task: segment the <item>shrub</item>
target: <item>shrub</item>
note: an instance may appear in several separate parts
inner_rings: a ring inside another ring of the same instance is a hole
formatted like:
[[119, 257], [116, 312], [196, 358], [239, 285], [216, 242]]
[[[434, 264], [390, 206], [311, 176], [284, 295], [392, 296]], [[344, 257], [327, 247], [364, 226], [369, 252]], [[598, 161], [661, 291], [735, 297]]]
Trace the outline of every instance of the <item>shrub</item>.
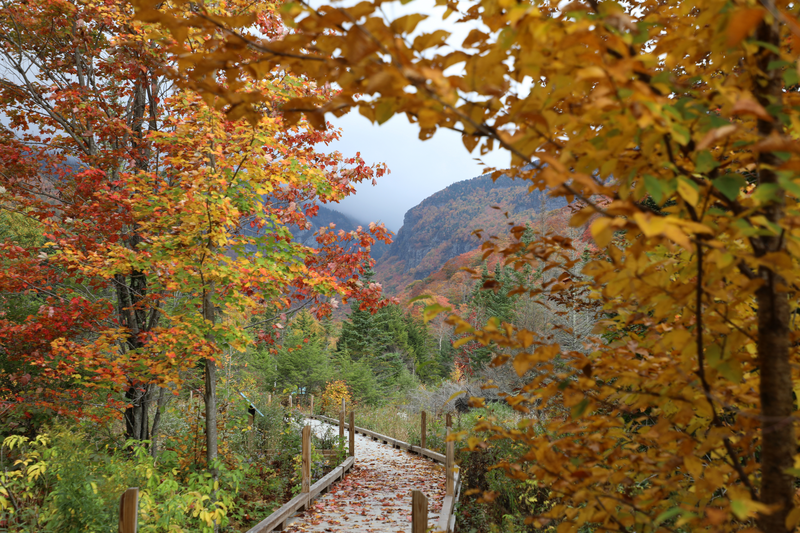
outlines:
[[352, 395], [346, 382], [342, 380], [338, 380], [327, 383], [323, 392], [321, 402], [321, 407], [323, 414], [330, 416], [337, 416], [341, 408], [342, 398], [346, 401], [347, 405], [350, 405], [352, 401]]

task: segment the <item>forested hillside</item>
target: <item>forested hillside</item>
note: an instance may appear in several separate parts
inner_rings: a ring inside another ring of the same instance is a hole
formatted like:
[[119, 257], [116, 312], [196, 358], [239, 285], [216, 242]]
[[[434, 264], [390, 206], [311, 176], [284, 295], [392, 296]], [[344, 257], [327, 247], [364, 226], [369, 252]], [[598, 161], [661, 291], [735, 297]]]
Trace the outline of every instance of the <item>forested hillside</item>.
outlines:
[[[403, 224], [385, 255], [379, 258], [376, 268], [376, 277], [391, 294], [401, 293], [410, 282], [424, 279], [441, 268], [450, 260], [478, 248], [482, 240], [493, 235], [507, 237], [511, 226], [533, 222], [548, 212], [566, 206], [564, 198], [550, 196], [545, 192], [535, 190], [529, 193], [529, 184], [502, 176], [494, 181], [489, 174], [455, 183], [429, 197], [406, 213]], [[482, 230], [481, 237], [474, 234], [475, 230]]]

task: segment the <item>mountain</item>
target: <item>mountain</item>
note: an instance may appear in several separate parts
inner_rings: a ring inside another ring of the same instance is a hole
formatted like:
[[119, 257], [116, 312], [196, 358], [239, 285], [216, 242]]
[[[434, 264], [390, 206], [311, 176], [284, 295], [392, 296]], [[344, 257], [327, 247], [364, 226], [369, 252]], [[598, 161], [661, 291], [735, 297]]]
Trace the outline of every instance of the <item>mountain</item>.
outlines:
[[[385, 254], [379, 258], [376, 268], [376, 279], [382, 283], [388, 294], [400, 294], [412, 281], [425, 279], [437, 272], [450, 260], [476, 250], [482, 241], [492, 236], [502, 237], [508, 234], [509, 225], [535, 224], [536, 217], [567, 206], [565, 199], [551, 197], [545, 192], [537, 190], [528, 193], [529, 182], [511, 179], [503, 175], [494, 182], [488, 174], [455, 183], [427, 198], [405, 214], [404, 223]], [[472, 233], [482, 229], [482, 240]]]
[[[350, 217], [324, 205], [319, 205], [318, 214], [310, 220], [312, 224], [311, 228], [302, 230], [295, 226], [289, 227], [296, 241], [307, 246], [316, 247], [315, 235], [319, 228], [334, 223], [337, 230], [341, 229], [347, 232], [355, 230], [359, 226], [367, 226], [367, 224], [362, 224]], [[377, 241], [371, 250], [371, 255], [374, 259], [378, 259], [389, 249], [389, 245], [381, 241]]]

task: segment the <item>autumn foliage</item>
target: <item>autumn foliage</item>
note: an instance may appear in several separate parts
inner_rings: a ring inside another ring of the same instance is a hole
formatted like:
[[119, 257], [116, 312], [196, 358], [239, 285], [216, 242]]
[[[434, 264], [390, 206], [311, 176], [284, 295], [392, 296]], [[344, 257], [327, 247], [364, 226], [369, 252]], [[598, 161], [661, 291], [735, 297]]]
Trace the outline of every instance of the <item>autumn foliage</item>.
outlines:
[[322, 394], [321, 405], [322, 412], [329, 416], [336, 417], [341, 410], [342, 402], [344, 399], [346, 407], [352, 404], [352, 396], [346, 382], [342, 380], [335, 380], [326, 384]]
[[[358, 281], [375, 240], [390, 240], [382, 224], [346, 232], [322, 232], [315, 248], [294, 242], [290, 228], [306, 229], [322, 203], [336, 202], [353, 193], [356, 183], [375, 180], [386, 172], [384, 165], [366, 165], [360, 157], [318, 152], [317, 147], [339, 137], [339, 131], [315, 131], [306, 121], [287, 123], [280, 110], [287, 99], [331, 91], [287, 73], [251, 86], [274, 111], [251, 126], [231, 120], [200, 97], [164, 76], [176, 63], [180, 46], [195, 47], [194, 34], [176, 48], [149, 41], [152, 25], [135, 21], [128, 2], [8, 2], [0, 8], [2, 63], [11, 74], [0, 85], [0, 112], [8, 119], [0, 134], [0, 204], [4, 218], [0, 278], [3, 312], [0, 316], [0, 403], [4, 414], [27, 423], [36, 412], [107, 420], [124, 416], [126, 437], [154, 442], [168, 395], [178, 395], [184, 381], [204, 373], [208, 464], [216, 458], [216, 367], [223, 351], [241, 352], [256, 342], [274, 338], [272, 324], [301, 305], [322, 316], [330, 312], [334, 299], [361, 299], [366, 307], [377, 305], [381, 292]], [[283, 29], [275, 13], [261, 17], [262, 34], [279, 36]], [[244, 8], [233, 3], [219, 7], [218, 16], [233, 15]]]
[[[512, 476], [529, 476], [547, 485], [558, 502], [535, 520], [564, 532], [586, 527], [626, 531], [733, 530], [789, 531], [798, 526], [794, 383], [799, 382], [795, 327], [798, 245], [798, 103], [797, 42], [800, 32], [796, 5], [785, 1], [646, 1], [627, 4], [610, 1], [515, 3], [485, 0], [464, 6], [438, 1], [469, 32], [451, 47], [442, 21], [416, 12], [389, 20], [379, 0], [350, 6], [289, 4], [282, 13], [292, 31], [277, 40], [264, 39], [248, 30], [253, 20], [213, 19], [200, 7], [189, 13], [178, 3], [137, 0], [138, 17], [161, 24], [169, 38], [181, 41], [188, 27], [219, 37], [207, 50], [187, 58], [180, 68], [187, 84], [203, 92], [231, 117], [258, 121], [257, 95], [245, 91], [250, 80], [262, 79], [265, 67], [280, 67], [341, 88], [337, 94], [294, 97], [284, 105], [290, 121], [306, 117], [316, 128], [324, 127], [324, 113], [340, 115], [354, 108], [378, 124], [401, 112], [418, 125], [422, 140], [444, 127], [460, 131], [467, 151], [507, 150], [513, 161], [509, 174], [578, 205], [570, 223], [576, 228], [587, 224], [602, 253], [577, 273], [571, 238], [553, 233], [524, 245], [520, 226], [511, 245], [485, 243], [485, 254], [497, 253], [513, 268], [544, 265], [554, 274], [532, 292], [567, 301], [579, 284], [604, 311], [595, 336], [580, 349], [563, 350], [550, 331], [531, 331], [492, 321], [480, 329], [455, 315], [447, 319], [468, 339], [494, 348], [496, 365], [509, 364], [529, 382], [507, 401], [524, 412], [534, 405], [539, 417], [511, 432], [486, 421], [477, 428], [529, 447], [518, 464], [501, 464]], [[217, 57], [226, 57], [224, 82], [211, 74], [221, 73]]]

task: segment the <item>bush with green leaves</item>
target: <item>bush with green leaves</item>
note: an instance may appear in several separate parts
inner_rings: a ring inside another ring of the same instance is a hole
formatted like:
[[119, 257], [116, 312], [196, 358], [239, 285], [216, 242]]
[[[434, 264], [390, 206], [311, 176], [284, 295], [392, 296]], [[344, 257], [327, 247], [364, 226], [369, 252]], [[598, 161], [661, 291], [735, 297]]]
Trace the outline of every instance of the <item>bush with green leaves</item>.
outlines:
[[10, 531], [33, 531], [67, 533], [114, 533], [118, 527], [118, 511], [120, 495], [129, 487], [139, 487], [139, 532], [146, 533], [210, 532], [214, 530], [214, 521], [223, 529], [228, 523], [240, 482], [247, 473], [246, 467], [238, 463], [231, 466], [221, 463], [214, 465], [219, 471], [219, 481], [214, 481], [204, 469], [180, 468], [178, 454], [164, 450], [155, 461], [142, 444], [129, 444], [120, 449], [109, 446], [99, 446], [78, 429], [59, 426], [33, 439], [18, 435], [7, 437], [2, 444], [2, 467], [0, 491], [0, 521], [5, 522]]

